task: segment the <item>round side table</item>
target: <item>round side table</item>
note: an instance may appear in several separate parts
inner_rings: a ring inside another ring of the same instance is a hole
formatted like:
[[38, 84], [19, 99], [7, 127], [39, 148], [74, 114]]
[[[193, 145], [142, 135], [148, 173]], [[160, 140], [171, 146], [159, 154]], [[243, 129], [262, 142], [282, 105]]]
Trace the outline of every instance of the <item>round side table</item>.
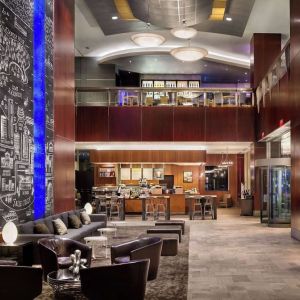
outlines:
[[86, 244], [90, 244], [92, 248], [92, 258], [95, 259], [96, 259], [95, 250], [95, 246], [97, 245], [104, 246], [105, 248], [105, 258], [107, 258], [107, 237], [105, 236], [92, 236], [90, 237], [85, 237], [84, 239], [86, 243]]

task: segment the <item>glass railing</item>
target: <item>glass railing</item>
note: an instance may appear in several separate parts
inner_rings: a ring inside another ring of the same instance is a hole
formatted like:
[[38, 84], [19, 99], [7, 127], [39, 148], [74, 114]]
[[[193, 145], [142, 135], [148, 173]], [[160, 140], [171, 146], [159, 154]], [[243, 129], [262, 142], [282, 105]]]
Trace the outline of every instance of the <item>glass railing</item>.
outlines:
[[225, 107], [248, 106], [250, 107], [254, 105], [254, 97], [252, 89], [238, 88], [239, 89], [225, 88], [199, 88], [193, 89], [187, 88], [183, 89], [177, 88], [125, 88], [120, 87], [116, 88], [76, 88], [76, 102], [77, 106], [117, 106], [121, 107], [126, 106], [145, 106], [149, 107], [154, 106], [183, 106], [199, 107], [203, 106], [218, 107]]

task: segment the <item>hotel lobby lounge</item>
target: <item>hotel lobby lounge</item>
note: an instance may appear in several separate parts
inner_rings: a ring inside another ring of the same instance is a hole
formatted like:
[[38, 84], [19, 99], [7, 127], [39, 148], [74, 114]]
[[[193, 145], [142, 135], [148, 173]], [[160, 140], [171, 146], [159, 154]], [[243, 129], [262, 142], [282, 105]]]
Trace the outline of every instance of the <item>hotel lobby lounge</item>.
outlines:
[[300, 59], [299, 30], [300, 4], [295, 0], [0, 0], [0, 286], [0, 299], [140, 299], [152, 300], [245, 299], [299, 299], [300, 291], [300, 147], [299, 70]]

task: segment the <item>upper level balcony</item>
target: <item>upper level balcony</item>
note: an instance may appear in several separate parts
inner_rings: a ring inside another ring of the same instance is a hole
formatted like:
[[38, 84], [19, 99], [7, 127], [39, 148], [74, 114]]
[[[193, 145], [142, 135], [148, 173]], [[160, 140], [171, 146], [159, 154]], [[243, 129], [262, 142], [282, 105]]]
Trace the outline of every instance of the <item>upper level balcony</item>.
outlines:
[[235, 89], [231, 88], [160, 88], [156, 87], [150, 88], [112, 87], [114, 88], [93, 88], [81, 87], [76, 89], [76, 102], [77, 106], [95, 106], [118, 107], [131, 107], [135, 106], [156, 107], [162, 106], [177, 107], [250, 107], [254, 106], [254, 95], [251, 89], [239, 88]]

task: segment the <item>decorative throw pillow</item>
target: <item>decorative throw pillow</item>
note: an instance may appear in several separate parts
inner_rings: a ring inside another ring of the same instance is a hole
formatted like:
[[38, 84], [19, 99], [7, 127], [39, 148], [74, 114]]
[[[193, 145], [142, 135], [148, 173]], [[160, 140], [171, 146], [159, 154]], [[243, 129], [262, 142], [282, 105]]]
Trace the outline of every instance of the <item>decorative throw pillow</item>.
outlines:
[[74, 215], [69, 215], [68, 218], [69, 227], [72, 228], [78, 229], [78, 228], [82, 227], [82, 225], [81, 221], [78, 217], [77, 215], [73, 214]]
[[84, 211], [80, 213], [80, 215], [82, 223], [86, 225], [91, 223], [91, 220], [88, 214]]
[[67, 228], [63, 221], [59, 218], [54, 220], [52, 220], [55, 231], [58, 235], [63, 235], [67, 233]]
[[34, 226], [34, 233], [37, 234], [50, 234], [50, 232], [48, 228], [45, 223], [41, 222], [37, 223]]

